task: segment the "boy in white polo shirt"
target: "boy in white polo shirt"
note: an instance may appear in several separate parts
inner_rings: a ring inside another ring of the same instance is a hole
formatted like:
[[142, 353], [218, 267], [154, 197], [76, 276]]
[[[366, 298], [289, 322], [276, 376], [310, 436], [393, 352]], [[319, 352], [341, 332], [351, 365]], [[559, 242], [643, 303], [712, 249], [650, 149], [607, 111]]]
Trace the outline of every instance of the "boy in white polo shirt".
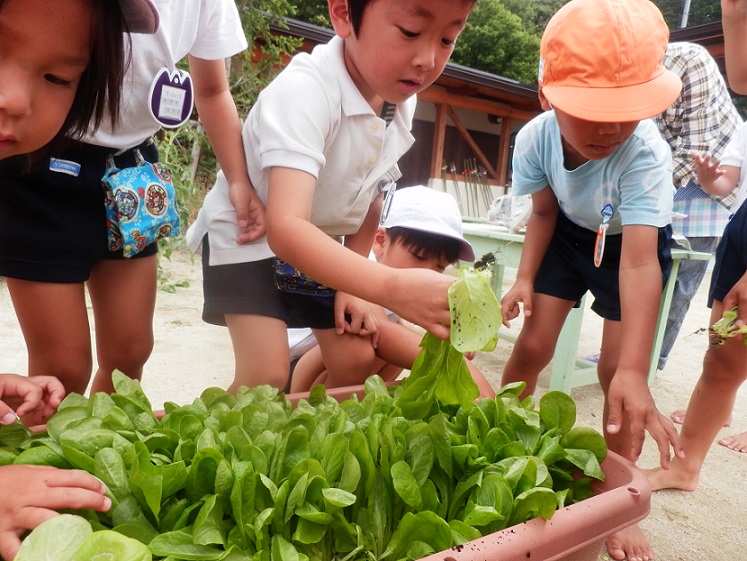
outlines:
[[[396, 268], [423, 268], [443, 273], [447, 267], [460, 260], [474, 262], [474, 253], [470, 244], [463, 238], [461, 216], [457, 202], [451, 195], [421, 185], [398, 189], [387, 212], [375, 234], [370, 258], [386, 266]], [[376, 305], [379, 340], [374, 352], [376, 356], [369, 374], [377, 374], [386, 381], [393, 381], [406, 369], [410, 369], [419, 353], [422, 334], [395, 314]], [[366, 378], [354, 379], [342, 372], [343, 377], [327, 372], [320, 349], [310, 329], [290, 329], [289, 342], [293, 367], [290, 389], [292, 393], [310, 390], [316, 384], [323, 383], [327, 388], [362, 384]], [[493, 395], [493, 390], [479, 370], [468, 360], [467, 364], [483, 396]], [[336, 352], [333, 345], [327, 352]]]
[[371, 335], [372, 342], [356, 336], [345, 337], [346, 350], [324, 358], [328, 369], [346, 373], [367, 352], [372, 361], [377, 327], [368, 302], [380, 304], [443, 338], [448, 337], [449, 313], [447, 291], [453, 279], [422, 269], [395, 270], [367, 260], [384, 193], [399, 178], [396, 163], [414, 142], [410, 131], [416, 101], [414, 96], [435, 81], [444, 68], [475, 0], [328, 0], [330, 16], [337, 36], [309, 54], [299, 54], [261, 94], [248, 117], [243, 134], [250, 178], [266, 208], [267, 237], [246, 245], [237, 244], [238, 230], [225, 179], [219, 176], [187, 238], [192, 251], [203, 243], [205, 305], [202, 316], [207, 322], [228, 325], [236, 358], [236, 376], [232, 387], [267, 383], [284, 387], [289, 367], [286, 327], [313, 327], [322, 349], [344, 333]]

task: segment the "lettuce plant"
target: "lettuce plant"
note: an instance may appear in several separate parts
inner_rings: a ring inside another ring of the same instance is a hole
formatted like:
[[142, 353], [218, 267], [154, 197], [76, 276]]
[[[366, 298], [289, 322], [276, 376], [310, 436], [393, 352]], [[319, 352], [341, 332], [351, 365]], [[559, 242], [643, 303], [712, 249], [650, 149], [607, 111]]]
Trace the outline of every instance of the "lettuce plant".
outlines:
[[35, 435], [18, 426], [0, 427], [0, 463], [35, 463], [87, 470], [106, 482], [113, 505], [109, 513], [77, 512], [91, 528], [91, 535], [79, 521], [47, 538], [42, 525], [25, 539], [26, 559], [101, 559], [127, 561], [154, 560], [351, 561], [395, 561], [417, 559], [538, 516], [549, 519], [555, 510], [591, 496], [590, 478], [604, 478], [600, 465], [607, 452], [602, 435], [592, 429], [575, 426], [575, 405], [568, 395], [553, 391], [541, 397], [537, 408], [532, 398], [518, 401], [523, 384], [508, 385], [494, 398], [481, 399], [467, 407], [437, 404], [419, 419], [407, 418], [399, 405], [404, 388], [387, 386], [377, 376], [367, 380], [365, 397], [335, 402], [320, 385], [295, 407], [272, 387], [243, 388], [235, 395], [211, 387], [189, 405], [166, 404], [164, 418], [157, 418], [139, 384], [118, 372], [114, 376], [116, 394], [68, 395], [43, 432]]

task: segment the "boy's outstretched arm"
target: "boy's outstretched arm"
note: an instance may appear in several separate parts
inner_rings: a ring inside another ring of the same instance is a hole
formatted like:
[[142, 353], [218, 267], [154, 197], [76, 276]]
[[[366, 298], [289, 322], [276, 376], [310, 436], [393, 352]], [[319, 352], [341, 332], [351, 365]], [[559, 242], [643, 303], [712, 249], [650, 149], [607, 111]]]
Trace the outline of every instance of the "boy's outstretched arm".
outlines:
[[722, 24], [724, 34], [725, 62], [727, 73], [728, 83], [732, 90], [740, 94], [747, 94], [747, 59], [745, 55], [747, 51], [747, 0], [721, 0]]
[[533, 287], [536, 275], [553, 235], [559, 210], [558, 202], [551, 188], [548, 186], [532, 195], [532, 211], [529, 217], [516, 280], [514, 284], [501, 299], [502, 324], [510, 328], [510, 321], [518, 317], [520, 311], [518, 303], [522, 303], [525, 316], [531, 316]]
[[189, 55], [189, 63], [195, 90], [195, 103], [203, 126], [222, 170], [229, 185], [229, 196], [237, 215], [237, 222], [240, 229], [237, 243], [242, 244], [258, 239], [265, 234], [264, 206], [252, 186], [249, 178], [241, 132], [241, 122], [231, 94], [223, 60], [206, 60]]
[[[608, 413], [606, 430], [611, 435], [625, 435], [629, 430], [630, 450], [617, 450], [624, 456], [635, 462], [641, 453], [646, 431], [656, 440], [660, 453], [660, 463], [665, 470], [669, 467], [670, 445], [678, 457], [684, 457], [675, 426], [657, 409], [647, 383], [648, 374], [662, 290], [661, 271], [657, 254], [658, 229], [652, 226], [630, 225], [624, 227], [619, 276], [620, 288], [621, 318], [617, 368], [610, 382], [607, 394]], [[628, 446], [623, 438], [622, 445]]]
[[450, 319], [448, 300], [448, 289], [455, 279], [430, 270], [420, 269], [394, 269], [378, 264], [347, 249], [309, 222], [316, 179], [312, 175], [298, 170], [277, 167], [270, 170], [266, 218], [268, 241], [275, 254], [321, 283], [390, 309], [402, 317], [422, 327], [442, 339], [448, 338]]

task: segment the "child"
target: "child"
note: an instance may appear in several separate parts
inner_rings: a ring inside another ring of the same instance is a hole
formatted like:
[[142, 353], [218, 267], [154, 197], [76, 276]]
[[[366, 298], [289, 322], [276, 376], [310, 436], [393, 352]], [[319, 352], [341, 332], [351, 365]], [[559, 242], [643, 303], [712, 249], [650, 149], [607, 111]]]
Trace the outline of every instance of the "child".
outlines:
[[[145, 0], [0, 0], [0, 98], [0, 160], [37, 151], [50, 142], [61, 139], [105, 118], [116, 121], [127, 52], [124, 31], [154, 33], [158, 24], [158, 15], [151, 3]], [[57, 514], [55, 510], [68, 508], [107, 511], [112, 503], [105, 495], [106, 487], [93, 476], [79, 470], [62, 470], [47, 466], [10, 465], [0, 467], [0, 556], [7, 560], [14, 559], [24, 533]], [[0, 402], [0, 424], [14, 422], [18, 414], [31, 415], [30, 422], [44, 421], [59, 404], [64, 394], [61, 383], [48, 377], [27, 378], [6, 374], [0, 376], [0, 395], [5, 399], [19, 398], [20, 402], [12, 413], [8, 404]]]
[[[131, 259], [108, 249], [104, 196], [101, 181], [111, 156], [119, 168], [136, 165], [136, 150], [149, 162], [158, 161], [158, 151], [152, 137], [164, 126], [172, 127], [192, 115], [192, 99], [185, 76], [170, 81], [164, 89], [165, 72], [175, 76], [176, 63], [188, 56], [196, 108], [236, 200], [246, 223], [251, 204], [261, 213], [261, 206], [249, 183], [241, 138], [241, 126], [225, 73], [225, 59], [248, 46], [234, 0], [156, 0], [161, 22], [157, 35], [132, 37], [132, 55], [124, 82], [123, 103], [116, 126], [84, 126], [81, 141], [53, 151], [29, 174], [21, 160], [5, 161], [0, 168], [0, 275], [5, 276], [28, 350], [30, 375], [53, 375], [61, 380], [68, 392], [85, 393], [94, 369], [93, 392], [112, 392], [111, 374], [116, 368], [139, 380], [154, 345], [153, 320], [157, 290], [157, 243], [152, 243]], [[93, 311], [96, 367], [93, 361], [92, 337], [86, 291]], [[171, 100], [184, 99], [184, 104], [166, 103], [159, 91], [172, 93]]]
[[[689, 491], [697, 489], [700, 473], [708, 451], [720, 428], [730, 423], [730, 415], [738, 389], [747, 377], [747, 354], [742, 335], [728, 339], [720, 345], [712, 332], [711, 339], [704, 360], [702, 374], [695, 387], [682, 422], [681, 443], [686, 455], [682, 460], [676, 458], [668, 471], [657, 469], [646, 471], [653, 490], [673, 488]], [[731, 207], [733, 215], [726, 227], [716, 253], [716, 260], [711, 277], [708, 305], [711, 309], [710, 321], [711, 325], [720, 319], [724, 312], [741, 305], [742, 314], [747, 305], [741, 303], [747, 295], [743, 292], [747, 283], [747, 261], [745, 257], [746, 244], [744, 200], [747, 196], [744, 181], [747, 176], [747, 123], [744, 123], [732, 138], [720, 162], [707, 155], [693, 154], [694, 166], [700, 183], [706, 191], [715, 195], [728, 196], [740, 185]], [[747, 453], [747, 431], [718, 441], [721, 445], [739, 452]]]
[[[379, 263], [394, 268], [426, 268], [440, 273], [459, 260], [470, 262], [474, 261], [474, 253], [469, 243], [462, 236], [462, 220], [458, 205], [451, 195], [421, 185], [396, 190], [386, 217], [376, 232], [372, 249], [373, 258]], [[377, 374], [386, 381], [394, 381], [404, 369], [410, 369], [419, 353], [422, 335], [394, 314], [375, 306], [378, 322], [378, 343], [374, 350], [376, 357], [369, 374]], [[304, 392], [320, 382], [329, 388], [363, 383], [365, 379], [337, 379], [334, 374], [327, 372], [318, 346], [309, 349], [309, 343], [302, 339], [304, 349], [294, 369], [291, 384], [291, 392]], [[492, 395], [492, 388], [475, 366], [468, 361], [468, 365], [483, 395]], [[294, 339], [299, 340], [301, 334], [293, 333]], [[291, 356], [295, 349], [291, 344]], [[334, 345], [329, 351], [334, 353]]]
[[[669, 32], [659, 10], [649, 0], [572, 0], [557, 12], [544, 31], [540, 49], [539, 98], [546, 112], [529, 122], [517, 135], [513, 165], [513, 195], [532, 195], [532, 209], [515, 284], [501, 300], [504, 325], [519, 315], [519, 303], [523, 303], [524, 323], [503, 374], [502, 383], [526, 381], [525, 396], [534, 393], [539, 372], [549, 363], [565, 317], [588, 289], [596, 297], [592, 308], [605, 319], [598, 370], [599, 380], [605, 395], [604, 429], [609, 448], [635, 462], [640, 453], [646, 428], [658, 442], [663, 467], [668, 463], [670, 442], [680, 455], [675, 427], [656, 409], [646, 381], [662, 287], [671, 265], [670, 251], [672, 194], [672, 167], [670, 150], [649, 118], [661, 112], [679, 96], [681, 80], [662, 65]], [[609, 555], [614, 559], [650, 560], [653, 552], [637, 525], [612, 535], [607, 540]]]
[[[379, 304], [445, 339], [448, 335], [449, 316], [447, 290], [454, 280], [425, 269], [396, 270], [367, 260], [383, 194], [399, 176], [396, 163], [414, 142], [410, 131], [417, 93], [431, 84], [442, 72], [475, 1], [469, 0], [328, 0], [329, 14], [337, 36], [309, 54], [299, 54], [259, 96], [244, 126], [244, 142], [250, 177], [266, 207], [267, 238], [249, 245], [237, 245], [235, 219], [224, 176], [220, 175], [186, 238], [193, 252], [203, 243], [204, 320], [229, 327], [236, 360], [236, 375], [231, 388], [268, 383], [280, 388], [286, 384], [289, 366], [286, 327], [314, 327], [328, 370], [362, 378], [371, 370], [351, 371], [364, 355], [373, 362], [373, 345], [358, 333], [373, 335], [377, 329], [367, 301]], [[335, 345], [336, 353], [324, 353], [328, 345]]]
[[704, 190], [713, 195], [729, 198], [739, 185], [739, 188], [731, 198], [730, 209], [733, 216], [747, 197], [747, 191], [744, 187], [745, 179], [747, 179], [747, 122], [744, 122], [731, 138], [720, 160], [715, 160], [711, 154], [692, 153], [693, 161], [698, 180]]

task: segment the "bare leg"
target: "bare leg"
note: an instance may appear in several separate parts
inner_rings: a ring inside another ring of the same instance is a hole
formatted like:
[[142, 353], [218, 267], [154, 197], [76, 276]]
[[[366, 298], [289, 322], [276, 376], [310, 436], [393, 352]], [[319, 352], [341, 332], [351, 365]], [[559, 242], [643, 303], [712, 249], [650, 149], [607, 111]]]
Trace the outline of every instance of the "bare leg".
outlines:
[[[653, 489], [673, 488], [690, 491], [697, 488], [700, 471], [710, 448], [717, 434], [728, 418], [733, 408], [736, 392], [747, 377], [747, 350], [742, 337], [729, 338], [723, 345], [715, 344], [712, 340], [705, 355], [702, 373], [692, 393], [680, 435], [680, 440], [685, 452], [685, 459], [674, 458], [669, 470], [655, 469], [647, 471], [647, 475]], [[716, 301], [713, 305], [711, 316], [711, 324], [720, 319], [722, 311], [721, 302]]]
[[87, 284], [94, 313], [96, 349], [98, 366], [91, 391], [112, 393], [114, 389], [111, 374], [116, 369], [137, 380], [141, 380], [144, 366], [150, 356], [154, 344], [153, 323], [157, 286], [157, 255], [128, 260], [102, 260], [95, 267]]
[[7, 283], [15, 311], [27, 346], [29, 375], [44, 375], [57, 377], [64, 385], [66, 392], [85, 393], [92, 372], [92, 354], [90, 328], [83, 284], [66, 284], [29, 281], [7, 278]]
[[235, 361], [235, 378], [227, 390], [234, 393], [242, 386], [255, 386], [268, 384], [280, 389], [285, 387], [289, 374], [289, 354], [286, 323], [279, 319], [262, 316], [243, 314], [226, 314], [226, 320], [233, 346]]
[[[616, 435], [611, 435], [606, 432], [608, 409], [607, 396], [610, 383], [617, 369], [620, 357], [621, 322], [605, 320], [604, 325], [600, 357], [597, 368], [599, 380], [605, 396], [603, 416], [603, 427], [605, 427], [605, 438], [609, 449], [629, 459], [632, 442], [632, 436], [625, 422]], [[648, 561], [653, 559], [653, 551], [649, 541], [638, 524], [634, 524], [608, 536], [606, 541], [609, 555], [612, 559], [634, 561]]]
[[320, 348], [318, 345], [305, 352], [298, 361], [294, 369], [291, 384], [291, 393], [305, 392], [310, 390], [313, 386], [320, 383], [324, 383], [327, 375]]
[[[684, 423], [685, 415], [687, 411], [686, 409], [678, 409], [673, 412], [670, 417], [674, 423], [680, 424], [680, 425]], [[730, 426], [732, 422], [732, 417], [731, 414], [723, 426]]]
[[534, 393], [539, 373], [551, 360], [555, 345], [566, 317], [573, 306], [573, 302], [541, 294], [535, 293], [532, 298], [532, 314], [524, 318], [524, 322], [513, 349], [504, 369], [501, 382], [502, 386], [509, 383], [525, 381], [527, 386], [521, 396], [522, 399]]
[[313, 329], [314, 334], [318, 340], [323, 362], [326, 368], [326, 376], [325, 385], [329, 388], [343, 387], [362, 384], [373, 371], [375, 356], [375, 351], [370, 336], [363, 337], [349, 333], [337, 334], [335, 329]]

